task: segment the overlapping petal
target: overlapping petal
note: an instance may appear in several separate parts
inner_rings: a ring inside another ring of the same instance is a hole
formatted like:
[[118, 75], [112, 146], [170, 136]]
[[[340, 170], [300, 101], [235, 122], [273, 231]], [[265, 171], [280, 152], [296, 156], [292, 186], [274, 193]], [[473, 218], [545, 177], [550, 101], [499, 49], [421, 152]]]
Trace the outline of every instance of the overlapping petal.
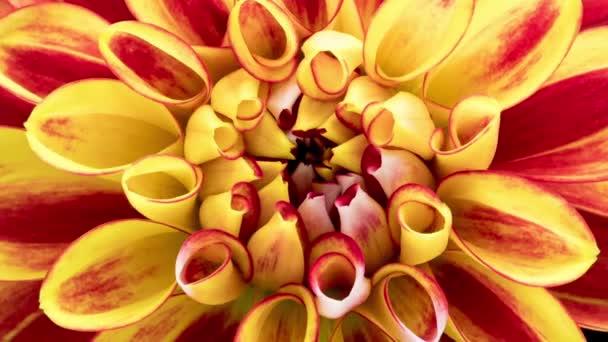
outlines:
[[325, 194], [316, 192], [309, 192], [298, 208], [298, 211], [302, 219], [304, 226], [306, 229], [309, 241], [311, 242], [324, 233], [335, 231], [335, 229], [330, 217], [328, 202]]
[[2, 0], [11, 4], [16, 8], [18, 8], [48, 2], [64, 2], [84, 7], [96, 13], [110, 22], [115, 22], [134, 19], [126, 5], [125, 0], [107, 0], [103, 1], [91, 0]]
[[342, 6], [343, 0], [313, 0], [309, 1], [287, 0], [278, 0], [277, 2], [284, 8], [301, 35], [306, 36], [324, 29], [333, 24]]
[[361, 115], [367, 106], [374, 102], [381, 102], [389, 99], [395, 92], [390, 88], [382, 86], [376, 83], [368, 76], [361, 76], [353, 79], [350, 83], [343, 100], [336, 106], [336, 114], [338, 119], [346, 126], [357, 131], [361, 130]]
[[599, 26], [608, 23], [608, 3], [602, 0], [583, 0], [583, 10], [582, 29], [583, 29], [595, 26]]
[[247, 157], [241, 157], [234, 160], [230, 160], [222, 158], [215, 159], [200, 166], [205, 178], [205, 183], [201, 188], [200, 196], [204, 201], [204, 198], [210, 195], [217, 194], [229, 191], [233, 185], [239, 182], [249, 182], [257, 180], [261, 178], [263, 174], [261, 169], [256, 161]]
[[364, 35], [368, 28], [373, 16], [383, 2], [385, 0], [344, 0], [337, 17], [336, 22], [336, 28], [342, 32], [348, 33], [360, 39], [363, 39]]
[[359, 341], [396, 342], [396, 341], [384, 327], [373, 321], [368, 317], [366, 315], [356, 311], [352, 311], [342, 318], [337, 321], [336, 326], [329, 340], [331, 342], [354, 342]]
[[0, 126], [23, 127], [23, 124], [27, 119], [34, 106], [30, 103], [25, 101], [0, 86], [0, 108], [3, 108], [2, 114], [0, 114]]

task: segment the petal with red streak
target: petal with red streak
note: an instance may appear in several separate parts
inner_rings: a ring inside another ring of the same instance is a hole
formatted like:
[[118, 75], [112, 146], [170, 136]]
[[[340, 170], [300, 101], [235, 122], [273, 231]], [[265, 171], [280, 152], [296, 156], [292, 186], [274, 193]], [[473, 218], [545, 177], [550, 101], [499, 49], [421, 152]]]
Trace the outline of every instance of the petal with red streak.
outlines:
[[286, 11], [302, 35], [309, 35], [315, 32], [320, 31], [331, 25], [335, 20], [344, 0], [312, 0], [308, 1], [290, 0], [280, 0], [279, 2]]
[[582, 30], [590, 27], [603, 25], [608, 23], [608, 3], [603, 0], [583, 0], [583, 9]]
[[102, 1], [94, 0], [4, 0], [11, 4], [17, 8], [47, 2], [63, 2], [85, 7], [103, 17], [110, 22], [116, 22], [126, 20], [132, 20], [133, 16], [129, 11], [125, 3], [125, 0], [106, 0]]
[[27, 102], [11, 93], [0, 86], [0, 108], [3, 108], [2, 114], [0, 114], [0, 126], [4, 126], [23, 127], [23, 123], [26, 121], [34, 106], [31, 103]]

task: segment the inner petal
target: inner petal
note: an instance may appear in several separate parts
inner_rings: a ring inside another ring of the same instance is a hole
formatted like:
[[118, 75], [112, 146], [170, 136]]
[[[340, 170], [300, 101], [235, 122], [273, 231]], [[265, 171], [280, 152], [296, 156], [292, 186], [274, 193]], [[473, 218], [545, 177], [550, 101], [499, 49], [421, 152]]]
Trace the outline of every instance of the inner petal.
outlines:
[[349, 296], [355, 282], [356, 272], [355, 268], [349, 260], [344, 255], [336, 254], [323, 263], [320, 270], [319, 285], [322, 292], [327, 296], [333, 299], [342, 300]]
[[267, 318], [260, 328], [258, 341], [304, 341], [306, 330], [306, 325], [301, 324], [307, 321], [307, 314], [305, 306], [298, 302], [292, 299], [288, 299], [281, 301], [272, 308], [268, 314]]
[[231, 253], [228, 247], [222, 243], [216, 243], [204, 247], [192, 255], [184, 267], [181, 276], [183, 281], [187, 284], [193, 283], [208, 277], [220, 269], [225, 264], [229, 261]]

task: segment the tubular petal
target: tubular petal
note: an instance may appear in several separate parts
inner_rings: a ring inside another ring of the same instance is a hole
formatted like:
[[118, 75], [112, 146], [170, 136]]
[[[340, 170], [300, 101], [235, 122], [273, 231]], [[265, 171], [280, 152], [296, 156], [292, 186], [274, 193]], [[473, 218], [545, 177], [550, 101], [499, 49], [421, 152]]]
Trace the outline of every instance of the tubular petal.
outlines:
[[335, 319], [343, 316], [366, 300], [370, 290], [370, 281], [365, 276], [365, 260], [362, 251], [355, 241], [347, 235], [335, 232], [330, 232], [320, 236], [313, 242], [310, 250], [308, 263], [310, 267], [308, 274], [308, 280], [311, 290], [315, 294], [317, 306], [321, 315], [328, 318]]
[[170, 105], [182, 105], [190, 107], [194, 107], [208, 100], [211, 86], [211, 81], [207, 73], [206, 67], [189, 45], [171, 33], [152, 25], [133, 21], [124, 21], [109, 26], [101, 35], [99, 39], [99, 49], [110, 68], [119, 78], [136, 91], [145, 96], [159, 102]]
[[365, 136], [363, 135], [358, 135], [353, 138], [343, 143], [332, 149], [333, 155], [330, 160], [331, 163], [361, 175], [361, 162], [364, 150], [366, 149], [369, 144]]
[[260, 214], [259, 225], [265, 225], [275, 214], [276, 210], [275, 206], [278, 201], [290, 202], [288, 183], [283, 177], [283, 173], [279, 173], [273, 180], [258, 191], [260, 202]]
[[296, 209], [289, 202], [280, 201], [275, 204], [275, 213], [268, 222], [257, 230], [250, 239], [247, 245], [252, 257], [254, 269], [253, 283], [257, 286], [266, 289], [275, 290], [288, 283], [302, 283], [305, 265], [304, 257], [305, 245], [308, 239], [300, 217]]
[[325, 29], [333, 24], [342, 6], [343, 0], [313, 0], [309, 1], [287, 0], [279, 0], [278, 3], [283, 7], [301, 35], [306, 36]]
[[436, 129], [430, 139], [430, 146], [435, 154], [435, 170], [440, 178], [461, 170], [485, 170], [490, 166], [495, 154], [499, 138], [500, 116], [500, 104], [491, 98], [482, 96], [473, 96], [465, 99], [456, 105], [450, 114], [446, 137], [443, 129]]
[[246, 247], [234, 236], [223, 231], [209, 228], [197, 232], [184, 241], [176, 260], [175, 271], [175, 276], [180, 287], [187, 295], [196, 301], [208, 305], [218, 305], [232, 301], [239, 297], [253, 276], [253, 266], [251, 257]]
[[326, 197], [323, 193], [309, 192], [304, 200], [298, 208], [298, 212], [306, 229], [309, 242], [311, 242], [322, 234], [335, 231], [333, 224], [330, 218], [328, 209], [326, 205]]
[[292, 284], [279, 289], [278, 292], [266, 298], [255, 306], [242, 321], [236, 334], [234, 341], [241, 342], [292, 341], [317, 342], [319, 334], [319, 315], [312, 295], [308, 289], [300, 285]]
[[243, 69], [238, 69], [224, 77], [215, 84], [211, 92], [211, 105], [214, 110], [226, 116], [232, 120], [236, 128], [242, 131], [250, 130], [256, 127], [263, 118], [265, 112], [270, 90], [270, 86], [266, 83], [258, 80], [249, 74]]
[[491, 0], [477, 0], [472, 21], [461, 42], [453, 53], [443, 62], [428, 74], [425, 81], [424, 94], [426, 99], [439, 105], [450, 108], [463, 98], [477, 94], [486, 95], [497, 99], [503, 109], [515, 105], [535, 92], [552, 74], [565, 56], [578, 31], [582, 10], [581, 1], [559, 0], [516, 0], [498, 4]]
[[26, 124], [28, 141], [33, 150], [41, 159], [58, 168], [72, 172], [90, 175], [117, 173], [125, 169], [134, 161], [144, 156], [157, 153], [181, 153], [183, 146], [181, 129], [169, 111], [162, 105], [137, 94], [119, 81], [104, 79], [93, 79], [71, 83], [56, 90], [34, 109]]
[[367, 191], [365, 186], [363, 177], [357, 174], [350, 172], [345, 174], [336, 175], [335, 179], [341, 188], [339, 193], [342, 194], [353, 185], [357, 184], [363, 191]]
[[0, 144], [3, 148], [3, 152], [0, 156], [0, 189], [0, 227], [0, 280], [19, 280], [42, 279], [55, 260], [68, 245], [82, 234], [94, 227], [110, 220], [140, 216], [130, 206], [118, 183], [100, 179], [74, 175], [52, 168], [42, 161], [30, 150], [23, 130], [2, 127], [0, 131]]
[[297, 63], [295, 58], [299, 45], [298, 37], [294, 26], [288, 16], [277, 4], [270, 0], [246, 0], [236, 2], [230, 13], [228, 24], [228, 34], [234, 53], [242, 66], [255, 77], [264, 81], [275, 82], [282, 81], [290, 77], [295, 70]]
[[262, 177], [262, 171], [255, 160], [246, 157], [242, 157], [234, 160], [228, 160], [223, 158], [219, 158], [203, 164], [200, 166], [205, 176], [205, 183], [202, 187], [199, 196], [202, 199], [210, 195], [226, 192], [230, 190], [237, 182], [249, 182], [257, 180]]
[[[40, 306], [53, 322], [63, 327], [75, 330], [92, 331], [116, 328], [136, 322], [155, 311], [171, 294], [176, 287], [173, 269], [175, 257], [187, 234], [165, 225], [143, 220], [123, 220], [112, 222], [99, 226], [83, 235], [65, 250], [46, 276], [40, 292]], [[103, 251], [103, 253], [94, 253], [90, 251]]]
[[344, 0], [336, 19], [336, 30], [350, 34], [360, 39], [363, 39], [364, 35], [368, 28], [372, 18], [377, 10], [384, 1], [385, 0]]
[[287, 137], [281, 129], [272, 115], [265, 110], [256, 127], [243, 133], [245, 148], [248, 154], [257, 157], [261, 157], [283, 159], [295, 159], [291, 152], [295, 146]]
[[105, 64], [97, 48], [97, 40], [102, 31], [108, 26], [108, 22], [85, 8], [61, 3], [46, 3], [19, 9], [0, 19], [0, 42], [0, 86], [28, 102], [37, 103], [53, 90], [67, 83], [85, 78], [112, 77], [112, 74]]
[[455, 329], [456, 336], [450, 336], [458, 340], [480, 341], [585, 341], [582, 333], [556, 298], [551, 295], [545, 288], [532, 287], [516, 283], [504, 278], [469, 258], [464, 253], [451, 251], [446, 253], [431, 264], [433, 274], [448, 299], [450, 317]]
[[334, 182], [325, 182], [321, 183], [317, 182], [312, 182], [312, 191], [314, 192], [324, 194], [326, 202], [326, 207], [328, 212], [333, 208], [335, 200], [342, 192], [342, 186]]
[[583, 10], [584, 8], [582, 23], [582, 29], [595, 26], [607, 24], [608, 20], [608, 3], [602, 0], [583, 0]]
[[[498, 273], [517, 282], [538, 286], [554, 286], [572, 281], [584, 274], [595, 261], [599, 252], [592, 234], [580, 215], [562, 199], [527, 180], [510, 174], [485, 171], [469, 171], [455, 174], [445, 178], [439, 186], [437, 192], [442, 201], [448, 205], [453, 215], [453, 229], [452, 240], [469, 255]], [[521, 205], [533, 200], [534, 206]]]
[[295, 74], [291, 76], [291, 77], [284, 81], [272, 84], [270, 91], [270, 95], [268, 99], [267, 106], [268, 111], [273, 115], [278, 122], [280, 122], [286, 119], [286, 117], [290, 117], [297, 113], [297, 109], [296, 105], [302, 93], [298, 85]]
[[329, 100], [338, 98], [346, 92], [348, 85], [354, 76], [353, 72], [358, 68], [362, 61], [362, 43], [359, 39], [347, 34], [335, 31], [325, 30], [316, 33], [306, 40], [302, 47], [304, 58], [299, 64], [296, 73], [298, 84], [304, 94], [318, 100]]
[[336, 114], [333, 114], [328, 117], [326, 121], [321, 124], [318, 128], [325, 131], [322, 136], [337, 144], [341, 144], [356, 136], [357, 132], [351, 128], [347, 127], [338, 117]]
[[305, 131], [318, 128], [331, 116], [334, 114], [334, 111], [338, 102], [336, 101], [322, 101], [314, 99], [308, 96], [303, 96], [300, 102], [298, 109], [296, 121], [291, 131]]
[[349, 85], [344, 98], [336, 107], [336, 115], [341, 122], [348, 127], [358, 131], [362, 130], [361, 121], [361, 115], [367, 106], [374, 102], [381, 102], [389, 99], [394, 95], [394, 91], [389, 88], [384, 87], [376, 83], [368, 76], [361, 76], [352, 80]]
[[392, 258], [395, 252], [391, 237], [390, 230], [388, 226], [383, 208], [364, 191], [363, 191], [357, 183], [350, 187], [340, 196], [336, 199], [335, 203], [340, 219], [340, 232], [353, 238], [361, 248], [365, 257], [365, 263], [367, 272], [372, 273]]
[[420, 264], [431, 260], [443, 253], [447, 247], [450, 233], [452, 229], [452, 216], [449, 207], [442, 202], [432, 190], [422, 185], [409, 183], [401, 187], [394, 192], [389, 201], [387, 216], [393, 241], [400, 241], [400, 261], [405, 264], [412, 265]]
[[267, 185], [274, 180], [278, 175], [283, 173], [286, 167], [286, 163], [281, 161], [264, 161], [262, 160], [257, 162], [262, 174], [261, 178], [252, 182], [253, 185], [258, 189], [260, 189]]
[[363, 341], [386, 342], [397, 342], [397, 340], [393, 339], [383, 326], [379, 325], [358, 311], [352, 311], [338, 321], [332, 335], [329, 339], [330, 342], [354, 342]]
[[204, 178], [201, 169], [178, 156], [168, 155], [154, 155], [142, 159], [132, 164], [122, 175], [122, 187], [131, 205], [143, 215], [152, 220], [184, 229], [189, 231], [193, 231], [199, 228], [197, 217], [198, 197]]

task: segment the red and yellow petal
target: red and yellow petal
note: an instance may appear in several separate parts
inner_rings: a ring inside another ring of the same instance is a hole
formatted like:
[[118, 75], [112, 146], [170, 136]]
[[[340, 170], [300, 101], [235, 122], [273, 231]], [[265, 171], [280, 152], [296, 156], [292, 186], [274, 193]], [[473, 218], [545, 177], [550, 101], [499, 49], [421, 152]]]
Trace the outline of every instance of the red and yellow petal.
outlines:
[[602, 0], [583, 0], [583, 10], [582, 29], [585, 29], [591, 27], [603, 25], [608, 23], [608, 3]]
[[336, 107], [336, 115], [341, 122], [348, 127], [355, 130], [361, 130], [362, 123], [361, 115], [368, 105], [375, 102], [382, 102], [392, 97], [395, 92], [390, 88], [382, 86], [373, 81], [369, 76], [361, 76], [353, 79], [350, 83], [343, 99]]
[[326, 101], [317, 100], [305, 95], [302, 97], [298, 107], [296, 120], [292, 129], [292, 131], [305, 131], [319, 128], [327, 120], [335, 113], [336, 105], [338, 104], [338, 100]]
[[124, 0], [108, 0], [104, 1], [90, 0], [3, 0], [3, 1], [11, 4], [16, 8], [17, 8], [48, 2], [64, 2], [84, 7], [92, 11], [111, 22], [116, 22], [126, 20], [132, 20], [133, 16], [129, 11]]
[[27, 120], [34, 106], [30, 103], [20, 98], [1, 87], [0, 88], [0, 108], [3, 108], [3, 112], [0, 115], [0, 126], [23, 127], [23, 123]]
[[291, 152], [295, 146], [286, 136], [279, 126], [279, 122], [268, 112], [264, 111], [257, 124], [254, 128], [243, 133], [245, 148], [248, 154], [257, 157], [288, 160], [295, 158]]
[[384, 1], [385, 0], [344, 0], [337, 17], [335, 28], [340, 31], [350, 34], [362, 40], [375, 13]]
[[394, 342], [398, 341], [391, 337], [390, 333], [383, 326], [379, 325], [365, 315], [357, 311], [352, 311], [342, 318], [338, 320], [330, 338], [329, 339], [330, 342], [352, 342], [363, 341], [386, 342]]
[[83, 235], [65, 250], [46, 276], [40, 292], [40, 306], [53, 322], [63, 327], [75, 330], [93, 331], [117, 328], [139, 321], [156, 310], [171, 294], [176, 286], [174, 268], [176, 256], [187, 234], [174, 228], [158, 223], [142, 220], [120, 220], [101, 225]]
[[199, 197], [204, 200], [204, 198], [210, 195], [217, 194], [229, 191], [237, 182], [251, 182], [262, 178], [262, 171], [257, 162], [249, 157], [241, 157], [234, 160], [230, 160], [222, 158], [215, 159], [200, 166], [205, 178]]
[[584, 337], [576, 324], [556, 298], [543, 288], [526, 286], [506, 279], [468, 257], [464, 253], [452, 251], [446, 253], [431, 264], [433, 274], [446, 296], [449, 304], [450, 319], [453, 329], [447, 331], [455, 340], [476, 341], [585, 341]]
[[260, 199], [260, 214], [259, 225], [265, 225], [276, 212], [275, 204], [280, 201], [290, 202], [290, 197], [288, 183], [285, 179], [283, 171], [275, 176], [275, 178], [267, 184], [260, 188], [258, 192]]
[[[596, 260], [599, 251], [593, 236], [582, 217], [564, 200], [527, 180], [511, 174], [485, 171], [469, 171], [455, 174], [443, 180], [438, 188], [437, 193], [443, 202], [447, 204], [452, 212], [453, 220], [452, 240], [471, 257], [504, 276], [517, 282], [539, 286], [548, 286], [564, 284], [574, 280], [583, 275]], [[534, 203], [534, 205], [521, 205], [526, 203]]]
[[336, 166], [342, 167], [361, 175], [361, 162], [363, 154], [369, 143], [364, 135], [360, 134], [348, 140], [332, 149], [332, 156], [330, 160], [330, 163]]
[[303, 224], [306, 229], [309, 242], [311, 242], [321, 235], [327, 233], [335, 231], [334, 225], [331, 220], [328, 206], [325, 194], [311, 191], [306, 196], [298, 208], [298, 211], [302, 219]]
[[278, 2], [284, 9], [296, 27], [301, 36], [307, 36], [315, 32], [321, 31], [333, 24], [342, 6], [343, 0], [313, 0], [309, 1], [289, 0], [279, 0]]

